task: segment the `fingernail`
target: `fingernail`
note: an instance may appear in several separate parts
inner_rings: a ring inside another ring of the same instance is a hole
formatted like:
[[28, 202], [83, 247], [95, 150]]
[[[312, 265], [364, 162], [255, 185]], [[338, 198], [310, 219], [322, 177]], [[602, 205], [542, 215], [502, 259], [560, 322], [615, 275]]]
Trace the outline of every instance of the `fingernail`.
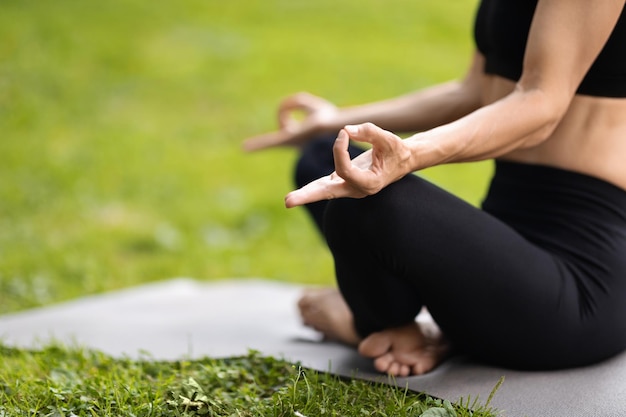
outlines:
[[348, 133], [353, 135], [354, 134], [358, 133], [358, 127], [353, 125], [348, 125], [343, 128], [348, 132]]

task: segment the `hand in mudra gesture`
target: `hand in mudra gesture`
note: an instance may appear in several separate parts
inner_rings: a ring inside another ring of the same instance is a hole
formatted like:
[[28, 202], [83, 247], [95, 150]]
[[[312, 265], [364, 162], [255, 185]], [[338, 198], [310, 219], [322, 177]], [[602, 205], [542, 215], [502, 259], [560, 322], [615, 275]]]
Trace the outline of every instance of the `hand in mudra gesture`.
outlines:
[[[406, 144], [401, 138], [370, 123], [348, 126], [341, 130], [333, 148], [335, 171], [329, 175], [318, 179], [297, 190], [290, 192], [285, 199], [285, 205], [289, 208], [317, 201], [346, 197], [355, 198], [360, 198], [377, 193], [383, 188], [403, 177], [411, 171], [409, 162], [411, 153]], [[348, 151], [349, 139], [357, 141], [370, 143], [373, 148], [351, 160]]]
[[[281, 102], [278, 111], [278, 118], [279, 130], [249, 138], [242, 144], [245, 151], [255, 151], [278, 146], [293, 146], [298, 147], [304, 144], [309, 138], [315, 134], [332, 128], [332, 123], [337, 112], [336, 106], [323, 98], [304, 92], [292, 95]], [[302, 119], [297, 118], [301, 113]]]

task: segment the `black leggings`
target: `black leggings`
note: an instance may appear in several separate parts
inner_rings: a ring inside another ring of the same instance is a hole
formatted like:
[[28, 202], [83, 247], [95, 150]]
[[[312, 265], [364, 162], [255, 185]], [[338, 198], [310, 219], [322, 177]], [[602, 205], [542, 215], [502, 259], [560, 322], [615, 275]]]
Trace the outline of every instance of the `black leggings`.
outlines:
[[[497, 161], [496, 171], [482, 209], [478, 209], [415, 175], [409, 175], [372, 196], [361, 199], [341, 199], [313, 204], [307, 207], [325, 237], [334, 258], [338, 286], [354, 315], [356, 329], [361, 336], [411, 322], [425, 305], [456, 350], [491, 364], [524, 369], [550, 369], [585, 365], [610, 357], [626, 348], [626, 192], [599, 179], [555, 168]], [[333, 170], [332, 147], [333, 137], [313, 141], [303, 152], [296, 170], [296, 183], [300, 186]], [[355, 155], [361, 151], [353, 147], [350, 152]]]

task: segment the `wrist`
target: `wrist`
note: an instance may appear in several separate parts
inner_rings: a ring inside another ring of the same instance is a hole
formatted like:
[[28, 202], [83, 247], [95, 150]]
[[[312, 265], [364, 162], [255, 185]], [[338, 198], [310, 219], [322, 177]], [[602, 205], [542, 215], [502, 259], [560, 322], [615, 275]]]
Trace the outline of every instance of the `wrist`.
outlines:
[[446, 153], [442, 146], [442, 142], [434, 139], [432, 134], [428, 132], [423, 132], [412, 136], [404, 140], [410, 152], [410, 158], [407, 163], [411, 168], [411, 172], [417, 171], [434, 166], [442, 164], [447, 162]]

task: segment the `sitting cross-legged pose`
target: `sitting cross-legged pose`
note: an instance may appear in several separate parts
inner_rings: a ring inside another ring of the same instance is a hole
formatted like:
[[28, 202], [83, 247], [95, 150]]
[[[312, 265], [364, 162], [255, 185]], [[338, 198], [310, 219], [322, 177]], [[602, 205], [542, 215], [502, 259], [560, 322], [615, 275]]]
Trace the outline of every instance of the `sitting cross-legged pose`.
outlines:
[[[475, 18], [476, 51], [470, 69], [462, 79], [371, 104], [340, 108], [321, 98], [304, 92], [284, 99], [279, 109], [279, 130], [248, 139], [243, 146], [250, 151], [276, 146], [293, 146], [302, 153], [295, 171], [298, 189], [285, 196], [286, 207], [305, 205], [325, 238], [334, 260], [338, 289], [321, 289], [304, 294], [298, 305], [304, 322], [332, 338], [357, 347], [360, 354], [372, 358], [377, 370], [399, 376], [426, 373], [455, 351], [485, 363], [521, 369], [551, 369], [589, 365], [617, 354], [626, 348], [626, 16], [624, 0], [482, 0]], [[474, 207], [412, 173], [434, 165], [495, 159], [495, 173], [481, 208]], [[414, 319], [426, 307], [438, 328], [427, 328]], [[293, 111], [305, 111], [304, 119], [292, 118]], [[369, 143], [372, 147], [364, 152], [355, 142]], [[412, 134], [402, 140], [396, 133]]]

